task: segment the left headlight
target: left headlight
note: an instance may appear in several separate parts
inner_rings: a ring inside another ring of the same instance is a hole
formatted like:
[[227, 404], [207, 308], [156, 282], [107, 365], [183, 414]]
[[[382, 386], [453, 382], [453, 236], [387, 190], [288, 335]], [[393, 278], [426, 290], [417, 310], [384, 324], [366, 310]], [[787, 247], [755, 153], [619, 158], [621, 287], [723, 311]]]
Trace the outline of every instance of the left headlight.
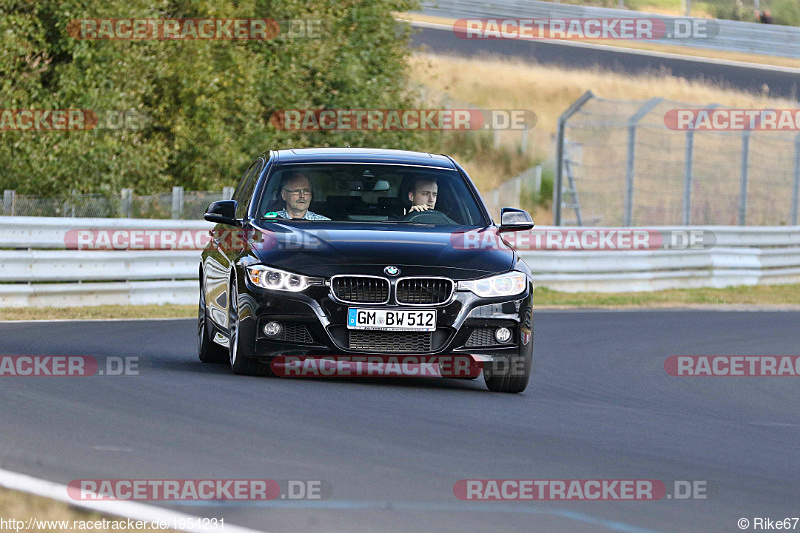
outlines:
[[296, 292], [302, 291], [312, 285], [319, 285], [323, 283], [322, 279], [310, 277], [260, 265], [254, 265], [246, 267], [249, 279], [255, 285], [266, 289]]
[[520, 272], [510, 272], [499, 275], [475, 280], [458, 281], [458, 290], [468, 290], [480, 297], [488, 298], [492, 297], [511, 296], [523, 293], [526, 289], [527, 282], [526, 275]]

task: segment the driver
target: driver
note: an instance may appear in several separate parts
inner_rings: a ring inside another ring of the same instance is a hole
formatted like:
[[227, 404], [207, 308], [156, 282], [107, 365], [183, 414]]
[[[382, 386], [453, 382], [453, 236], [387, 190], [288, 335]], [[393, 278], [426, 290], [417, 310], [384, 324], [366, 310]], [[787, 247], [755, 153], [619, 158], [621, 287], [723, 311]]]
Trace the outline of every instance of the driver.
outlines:
[[281, 189], [281, 197], [285, 201], [286, 205], [284, 209], [277, 212], [276, 215], [283, 218], [290, 219], [321, 220], [331, 220], [327, 217], [314, 213], [308, 209], [312, 198], [312, 193], [311, 182], [308, 176], [301, 172], [296, 172], [289, 175], [283, 182]]
[[412, 205], [408, 212], [418, 212], [435, 209], [438, 193], [438, 186], [435, 179], [427, 178], [418, 178], [415, 182], [408, 194], [408, 198]]

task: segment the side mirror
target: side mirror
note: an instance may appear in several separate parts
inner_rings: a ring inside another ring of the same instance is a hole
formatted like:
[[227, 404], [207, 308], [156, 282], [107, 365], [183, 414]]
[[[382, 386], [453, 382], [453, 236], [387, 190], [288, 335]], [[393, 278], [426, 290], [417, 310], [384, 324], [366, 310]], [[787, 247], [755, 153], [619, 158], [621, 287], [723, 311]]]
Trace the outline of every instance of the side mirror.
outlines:
[[211, 222], [237, 226], [239, 225], [235, 215], [237, 207], [237, 202], [234, 200], [224, 200], [220, 201], [214, 202], [209, 205], [203, 219]]
[[525, 210], [514, 208], [506, 207], [501, 209], [501, 224], [498, 232], [506, 232], [523, 231], [532, 229], [534, 225], [531, 215]]

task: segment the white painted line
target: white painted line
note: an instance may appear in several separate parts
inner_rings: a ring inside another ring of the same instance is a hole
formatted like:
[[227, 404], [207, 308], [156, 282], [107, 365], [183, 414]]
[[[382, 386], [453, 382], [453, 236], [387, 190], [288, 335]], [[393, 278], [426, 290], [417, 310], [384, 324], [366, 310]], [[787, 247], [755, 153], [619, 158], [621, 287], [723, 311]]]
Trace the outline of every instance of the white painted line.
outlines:
[[[0, 487], [32, 494], [63, 502], [72, 506], [131, 519], [150, 522], [155, 521], [166, 522], [171, 521], [178, 526], [178, 520], [185, 519], [190, 523], [198, 521], [198, 517], [138, 502], [124, 501], [83, 501], [70, 498], [67, 491], [67, 486], [21, 474], [0, 469]], [[259, 531], [226, 523], [221, 531], [225, 533], [263, 533]], [[190, 532], [201, 532], [208, 533], [211, 528], [194, 527], [170, 528]]]
[[[672, 59], [702, 63], [706, 63], [770, 71], [776, 71], [794, 74], [800, 74], [800, 68], [789, 67], [766, 64], [694, 56], [613, 46], [581, 42], [541, 38], [543, 39], [509, 39], [514, 40], [533, 42], [542, 42], [587, 49], [594, 49], [619, 53]], [[446, 24], [414, 21], [405, 19], [396, 19], [403, 22], [407, 22], [416, 27], [452, 31], [454, 26]]]

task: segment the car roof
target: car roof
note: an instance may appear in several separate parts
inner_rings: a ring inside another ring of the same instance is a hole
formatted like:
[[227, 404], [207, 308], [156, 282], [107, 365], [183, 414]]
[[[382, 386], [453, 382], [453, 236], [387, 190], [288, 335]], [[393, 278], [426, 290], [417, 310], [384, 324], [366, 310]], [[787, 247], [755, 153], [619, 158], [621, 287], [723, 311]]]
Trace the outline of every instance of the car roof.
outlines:
[[413, 165], [441, 168], [455, 170], [455, 166], [451, 159], [446, 156], [420, 152], [387, 149], [365, 148], [303, 148], [279, 150], [272, 153], [276, 155], [275, 164], [322, 163], [361, 163], [384, 164]]

